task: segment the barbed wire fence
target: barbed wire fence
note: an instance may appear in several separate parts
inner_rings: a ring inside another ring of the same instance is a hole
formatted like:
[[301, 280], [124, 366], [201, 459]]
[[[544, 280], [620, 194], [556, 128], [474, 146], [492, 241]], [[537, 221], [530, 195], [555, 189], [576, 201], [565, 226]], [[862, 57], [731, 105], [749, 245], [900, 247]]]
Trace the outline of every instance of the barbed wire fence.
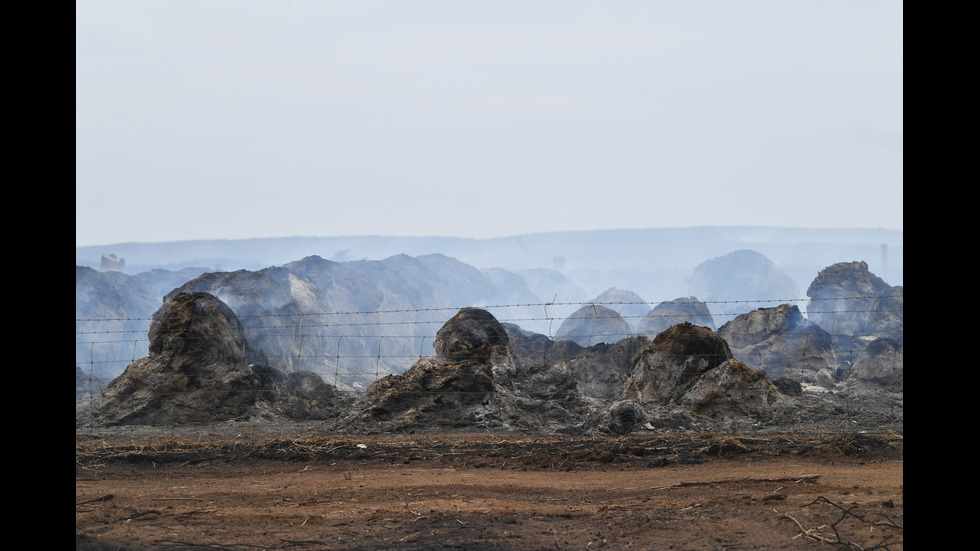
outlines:
[[[361, 394], [376, 379], [406, 371], [416, 362], [435, 353], [433, 346], [437, 331], [463, 307], [442, 307], [365, 311], [277, 313], [238, 316], [245, 341], [240, 356], [246, 364], [258, 363], [287, 372], [311, 371], [341, 391], [353, 395]], [[553, 302], [472, 306], [489, 311], [503, 324], [515, 326], [522, 333], [542, 335], [550, 342], [571, 341], [584, 348], [603, 343], [611, 345], [624, 339], [654, 338], [655, 334], [638, 332], [635, 328], [644, 320], [663, 318], [662, 327], [673, 321], [690, 321], [716, 330], [727, 322], [754, 309], [786, 304], [808, 306], [806, 316], [837, 314], [901, 314], [901, 310], [894, 311], [869, 308], [870, 295], [814, 299], [765, 299], [689, 302], [708, 306], [710, 316], [653, 313], [659, 302]], [[131, 364], [148, 355], [150, 318], [76, 318], [76, 396], [87, 392], [90, 399]], [[828, 339], [838, 344], [851, 342], [847, 357], [837, 357], [840, 366], [852, 364], [858, 351], [867, 346], [868, 336], [809, 330], [781, 331], [780, 336], [801, 341], [789, 350], [775, 350], [759, 340], [740, 347], [754, 352], [736, 358], [755, 368], [804, 378], [812, 363], [823, 361]], [[592, 331], [576, 333], [554, 331], [555, 326], [570, 321], [596, 320], [599, 306], [618, 311], [641, 307], [651, 310], [646, 314], [617, 314], [631, 327], [613, 332]], [[902, 329], [876, 337], [901, 339]], [[594, 315], [575, 314], [584, 310]], [[673, 299], [670, 304], [685, 304]]]

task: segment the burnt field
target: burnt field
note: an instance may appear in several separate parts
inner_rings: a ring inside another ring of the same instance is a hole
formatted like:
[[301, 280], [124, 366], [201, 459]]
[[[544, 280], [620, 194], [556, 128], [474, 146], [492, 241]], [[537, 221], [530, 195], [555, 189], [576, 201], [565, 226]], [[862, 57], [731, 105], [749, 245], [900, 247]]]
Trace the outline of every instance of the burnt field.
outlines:
[[76, 432], [76, 549], [84, 549], [638, 549], [803, 549], [814, 548], [903, 549], [903, 437], [898, 431], [873, 434], [703, 434], [570, 437], [544, 433], [440, 432], [361, 435], [318, 432], [315, 426], [273, 427], [230, 423], [219, 426], [164, 429], [133, 427]]

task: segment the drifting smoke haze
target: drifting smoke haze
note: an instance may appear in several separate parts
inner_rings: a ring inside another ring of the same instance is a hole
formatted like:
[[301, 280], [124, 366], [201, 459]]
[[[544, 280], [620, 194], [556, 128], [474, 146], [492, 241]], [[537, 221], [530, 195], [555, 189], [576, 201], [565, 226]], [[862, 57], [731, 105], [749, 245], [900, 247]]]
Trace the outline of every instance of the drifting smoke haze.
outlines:
[[[713, 317], [711, 324], [718, 328], [741, 313], [791, 300], [805, 313], [805, 290], [823, 268], [864, 258], [872, 273], [887, 261], [887, 285], [901, 285], [903, 252], [901, 231], [738, 228], [687, 228], [534, 234], [484, 240], [376, 237], [272, 239], [117, 245], [76, 249], [76, 313], [78, 318], [137, 319], [127, 322], [92, 321], [82, 324], [76, 359], [77, 365], [96, 365], [96, 358], [113, 357], [102, 373], [111, 377], [146, 351], [145, 328], [139, 324], [159, 307], [164, 296], [181, 290], [210, 292], [228, 304], [242, 319], [243, 326], [263, 335], [262, 346], [282, 358], [298, 358], [297, 364], [330, 380], [338, 362], [359, 362], [359, 369], [372, 375], [399, 371], [405, 363], [431, 352], [433, 334], [452, 309], [470, 306], [487, 307], [494, 316], [536, 333], [556, 337], [564, 321], [585, 304], [604, 302], [621, 315], [626, 328], [611, 330], [613, 334], [636, 334], [644, 314], [674, 299], [703, 301]], [[99, 257], [112, 253], [125, 260], [124, 271], [99, 271]], [[136, 340], [119, 343], [116, 336], [123, 329]], [[338, 251], [361, 260], [332, 261]], [[330, 313], [361, 312], [341, 320]], [[611, 332], [601, 328], [585, 328], [573, 332]], [[107, 304], [120, 304], [119, 311], [105, 311]], [[347, 382], [363, 386], [367, 380]]]
[[[160, 268], [169, 270], [196, 267], [209, 271], [258, 270], [291, 262], [313, 255], [335, 260], [340, 252], [343, 259], [382, 260], [397, 255], [415, 256], [441, 254], [479, 269], [501, 268], [511, 272], [525, 272], [525, 279], [541, 301], [573, 302], [591, 300], [612, 287], [632, 291], [650, 303], [692, 295], [688, 280], [697, 266], [745, 249], [760, 254], [795, 283], [801, 294], [820, 270], [835, 263], [864, 260], [873, 272], [891, 285], [903, 284], [903, 232], [899, 230], [738, 227], [707, 227], [699, 228], [655, 228], [640, 230], [607, 230], [529, 234], [490, 239], [385, 236], [272, 238], [231, 240], [210, 240], [164, 243], [130, 243], [76, 248], [76, 265], [100, 268], [101, 254], [112, 253], [126, 260], [124, 273], [134, 274]], [[732, 289], [730, 294], [742, 300], [760, 298], [757, 288]], [[557, 285], [557, 277], [567, 278], [571, 285]]]

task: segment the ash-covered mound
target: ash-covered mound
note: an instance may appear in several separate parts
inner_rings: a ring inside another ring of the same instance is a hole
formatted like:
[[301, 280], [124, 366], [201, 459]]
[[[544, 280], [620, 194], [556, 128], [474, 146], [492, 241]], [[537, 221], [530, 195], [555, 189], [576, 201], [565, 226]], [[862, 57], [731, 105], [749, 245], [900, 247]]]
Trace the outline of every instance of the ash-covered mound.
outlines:
[[149, 355], [131, 364], [96, 397], [92, 409], [92, 418], [98, 423], [108, 425], [160, 425], [209, 422], [249, 418], [260, 415], [302, 419], [322, 419], [332, 417], [349, 401], [313, 374], [284, 373], [246, 363], [246, 344], [241, 323], [229, 307], [215, 296], [205, 293], [179, 293], [169, 298], [153, 317], [149, 331]]
[[845, 388], [850, 391], [875, 389], [890, 392], [901, 392], [903, 371], [904, 312], [904, 292], [902, 286], [891, 286], [870, 271], [865, 261], [838, 263], [821, 270], [808, 289], [807, 316], [831, 335], [836, 355], [842, 366], [842, 370], [858, 368], [856, 374], [842, 373]]
[[[142, 357], [146, 351], [146, 344], [141, 342], [123, 341], [117, 335], [142, 333], [146, 331], [146, 320], [160, 304], [159, 295], [137, 278], [117, 272], [100, 272], [87, 267], [76, 266], [76, 292], [75, 296], [76, 330], [76, 367], [83, 365], [89, 376], [103, 386], [120, 373], [134, 353]], [[123, 361], [112, 361], [120, 358], [128, 358]]]
[[579, 356], [585, 348], [572, 341], [566, 340], [554, 340], [545, 335], [526, 330], [514, 323], [502, 323], [507, 333], [510, 346], [519, 368], [524, 368], [551, 365], [563, 360], [570, 361]]
[[902, 343], [882, 338], [873, 341], [858, 354], [857, 358], [851, 365], [843, 385], [846, 390], [857, 393], [881, 390], [889, 392], [900, 393], [904, 392], [903, 381], [904, 369], [903, 365], [904, 347]]
[[715, 325], [710, 311], [705, 303], [700, 301], [695, 296], [677, 298], [673, 300], [660, 303], [646, 314], [636, 325], [638, 333], [652, 338], [671, 327], [680, 323], [688, 322], [715, 330]]
[[664, 403], [677, 401], [696, 381], [703, 374], [732, 358], [728, 344], [712, 330], [686, 322], [674, 326], [656, 336], [640, 355], [632, 369], [625, 386], [626, 398], [642, 402], [649, 401]]
[[365, 412], [369, 419], [378, 422], [410, 423], [420, 416], [432, 423], [438, 422], [437, 416], [463, 407], [488, 403], [488, 394], [496, 391], [493, 375], [494, 365], [507, 369], [511, 363], [508, 336], [503, 326], [488, 311], [465, 307], [438, 330], [434, 345], [437, 354], [420, 359], [405, 373], [383, 377], [371, 384], [361, 401], [367, 405]]
[[632, 335], [632, 329], [628, 322], [615, 310], [594, 304], [591, 304], [578, 309], [562, 322], [555, 335], [555, 339], [570, 340], [581, 346], [586, 347], [601, 343], [613, 344]]
[[622, 395], [624, 385], [637, 358], [650, 342], [646, 337], [629, 337], [612, 344], [601, 343], [581, 350], [579, 354], [568, 361], [569, 367], [574, 371], [579, 390], [584, 396], [609, 400], [619, 399]]
[[721, 327], [718, 333], [729, 345], [735, 357], [754, 368], [764, 370], [769, 377], [774, 378], [786, 376], [803, 383], [814, 384], [829, 389], [838, 382], [838, 363], [831, 336], [819, 326], [806, 319], [795, 305], [785, 304], [770, 308], [761, 308], [749, 313], [740, 315]]
[[869, 271], [868, 264], [863, 261], [837, 263], [821, 270], [809, 286], [807, 293], [810, 300], [807, 306], [807, 315], [810, 320], [818, 324], [831, 334], [858, 337], [881, 337], [897, 341], [902, 337], [904, 321], [903, 312], [903, 286], [892, 287], [879, 277]]
[[636, 331], [636, 322], [649, 312], [650, 308], [646, 301], [635, 292], [629, 290], [612, 287], [601, 293], [589, 302], [600, 304], [604, 304], [609, 308], [619, 313], [630, 326], [634, 334]]
[[496, 362], [503, 369], [512, 368], [508, 336], [504, 327], [486, 310], [465, 307], [440, 328], [433, 345], [437, 355], [421, 358], [404, 373], [389, 375], [374, 381], [354, 405], [355, 413], [343, 422], [365, 426], [402, 427], [418, 423], [432, 427], [440, 426], [447, 418], [455, 419], [461, 411], [469, 407], [489, 404], [490, 394], [497, 392], [492, 373]]
[[463, 308], [438, 330], [433, 344], [437, 357], [450, 362], [461, 362], [470, 361], [493, 364], [503, 362], [511, 362], [509, 338], [506, 329], [492, 314], [485, 310], [477, 308]]
[[374, 382], [354, 404], [349, 414], [338, 422], [338, 427], [354, 427], [364, 430], [420, 430], [473, 428], [567, 430], [589, 414], [593, 406], [578, 391], [575, 375], [566, 362], [559, 360], [553, 365], [538, 365], [516, 359], [507, 330], [489, 311], [465, 307], [439, 329], [434, 344], [436, 355], [422, 358], [404, 373], [386, 376]]
[[733, 358], [702, 375], [693, 386], [681, 397], [680, 402], [693, 414], [716, 418], [723, 417], [751, 416], [768, 410], [775, 402], [781, 398], [781, 394], [762, 370], [753, 369], [744, 363]]
[[568, 340], [553, 340], [544, 335], [526, 331], [513, 324], [503, 324], [507, 330], [518, 372], [534, 371], [562, 363], [574, 373], [578, 391], [586, 397], [614, 400], [620, 397], [624, 383], [637, 356], [650, 341], [644, 337], [634, 337], [623, 339], [613, 344], [600, 343], [587, 348]]
[[[685, 322], [674, 326], [659, 334], [637, 358], [624, 389], [625, 401], [616, 405], [616, 410], [610, 410], [610, 428], [614, 428], [618, 417], [620, 426], [646, 419], [645, 427], [672, 426], [677, 428], [735, 426], [758, 425], [794, 409], [793, 399], [781, 393], [763, 370], [756, 370], [734, 358], [725, 340], [710, 329]], [[642, 410], [646, 416], [637, 415]], [[631, 430], [637, 430], [635, 423]]]
[[[171, 292], [168, 298], [179, 293], [204, 292], [216, 296], [229, 306], [241, 320], [247, 341], [247, 362], [268, 366], [284, 372], [311, 371], [324, 376], [342, 371], [323, 351], [328, 350], [336, 357], [351, 357], [343, 371], [361, 375], [341, 381], [334, 378], [334, 384], [347, 386], [368, 381], [366, 373], [389, 369], [383, 362], [369, 361], [369, 356], [378, 354], [379, 338], [368, 338], [370, 328], [387, 326], [368, 325], [379, 320], [368, 314], [357, 314], [346, 317], [338, 325], [334, 316], [309, 314], [331, 312], [336, 308], [352, 312], [370, 312], [382, 306], [384, 294], [369, 280], [341, 264], [313, 256], [279, 267], [272, 267], [257, 271], [218, 272], [203, 274]], [[394, 356], [411, 354], [410, 339], [388, 339], [399, 347], [390, 353]], [[340, 338], [332, 333], [335, 329], [355, 329], [348, 338]], [[302, 326], [313, 328], [300, 331]]]
[[[738, 250], [721, 257], [711, 259], [700, 264], [694, 269], [687, 279], [689, 293], [706, 301], [714, 303], [715, 315], [724, 320], [760, 307], [764, 307], [773, 300], [781, 301], [799, 296], [799, 287], [795, 281], [765, 255], [752, 250]], [[746, 302], [746, 297], [751, 297], [759, 301]]]

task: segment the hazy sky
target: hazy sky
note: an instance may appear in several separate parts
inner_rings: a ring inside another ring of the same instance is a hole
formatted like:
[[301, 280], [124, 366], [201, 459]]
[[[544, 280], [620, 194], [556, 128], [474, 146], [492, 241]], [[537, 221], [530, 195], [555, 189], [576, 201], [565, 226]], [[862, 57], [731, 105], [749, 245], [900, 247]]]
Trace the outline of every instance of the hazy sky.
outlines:
[[76, 5], [76, 246], [138, 241], [295, 236], [390, 235], [489, 237], [558, 230], [736, 225], [903, 228], [903, 6], [899, 0], [604, 1], [540, 0], [77, 0]]

